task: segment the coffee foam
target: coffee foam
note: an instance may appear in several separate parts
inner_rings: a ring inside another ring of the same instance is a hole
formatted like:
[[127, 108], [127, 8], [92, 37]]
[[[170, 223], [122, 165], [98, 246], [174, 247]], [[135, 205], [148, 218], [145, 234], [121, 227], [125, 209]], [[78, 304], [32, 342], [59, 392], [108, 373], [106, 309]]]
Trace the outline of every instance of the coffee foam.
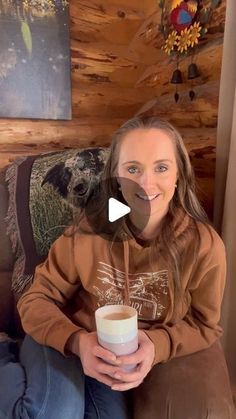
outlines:
[[[96, 320], [96, 325], [97, 331], [100, 335], [102, 333], [108, 336], [110, 335], [113, 336], [128, 336], [134, 332], [135, 329], [137, 333], [137, 311], [133, 308], [129, 306], [119, 305], [107, 305], [96, 310], [95, 316]], [[107, 319], [106, 316], [114, 314], [114, 313], [118, 314], [119, 313], [126, 313], [129, 317], [122, 319]]]

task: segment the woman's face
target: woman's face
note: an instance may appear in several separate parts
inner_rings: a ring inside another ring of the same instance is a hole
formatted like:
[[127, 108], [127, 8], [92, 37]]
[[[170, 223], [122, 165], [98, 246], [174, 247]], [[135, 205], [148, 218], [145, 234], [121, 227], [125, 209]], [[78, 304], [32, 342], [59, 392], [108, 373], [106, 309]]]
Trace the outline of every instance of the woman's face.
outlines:
[[166, 214], [168, 210], [169, 204], [175, 192], [175, 187], [177, 180], [177, 164], [174, 145], [171, 139], [165, 131], [156, 128], [144, 129], [136, 129], [126, 134], [121, 143], [118, 161], [118, 180], [121, 186], [121, 191], [126, 201], [133, 211], [146, 215], [151, 216], [155, 214], [159, 217]]

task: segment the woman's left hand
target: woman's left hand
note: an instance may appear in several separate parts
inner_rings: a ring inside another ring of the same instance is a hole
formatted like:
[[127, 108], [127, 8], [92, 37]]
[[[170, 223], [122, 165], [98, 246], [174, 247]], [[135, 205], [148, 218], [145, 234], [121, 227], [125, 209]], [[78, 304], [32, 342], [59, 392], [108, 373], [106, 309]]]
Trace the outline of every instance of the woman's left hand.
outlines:
[[[151, 369], [153, 362], [155, 354], [155, 348], [153, 343], [145, 333], [145, 332], [139, 329], [138, 336], [138, 341], [139, 345], [138, 350], [134, 353], [129, 355], [117, 357], [121, 362], [119, 366], [119, 370], [114, 376], [115, 379], [121, 382], [116, 382], [112, 385], [112, 389], [118, 391], [125, 391], [139, 386], [142, 382]], [[122, 370], [124, 369], [121, 368], [127, 365], [133, 365], [131, 364], [138, 365], [131, 372]]]

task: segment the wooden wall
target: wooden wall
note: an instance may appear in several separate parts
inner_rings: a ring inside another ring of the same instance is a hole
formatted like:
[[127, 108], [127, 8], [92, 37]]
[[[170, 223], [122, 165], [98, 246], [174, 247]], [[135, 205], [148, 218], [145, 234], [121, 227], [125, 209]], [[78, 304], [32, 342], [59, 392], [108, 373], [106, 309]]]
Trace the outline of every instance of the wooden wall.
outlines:
[[142, 2], [135, 0], [75, 0], [70, 0], [70, 7], [72, 99], [73, 120], [69, 121], [33, 120], [19, 119], [0, 119], [0, 167], [4, 166], [17, 156], [57, 150], [69, 147], [85, 146], [98, 144], [103, 145], [109, 144], [112, 132], [126, 119], [130, 117], [148, 100], [152, 97], [152, 88], [147, 87], [136, 89], [135, 83], [146, 68], [145, 63], [139, 64], [135, 53], [130, 53], [130, 45], [138, 30], [148, 15], [153, 13], [156, 8], [156, 0], [149, 0]]
[[[161, 17], [157, 5], [157, 0], [70, 0], [72, 103], [73, 119], [69, 121], [10, 119], [0, 119], [0, 167], [5, 166], [17, 156], [90, 145], [108, 145], [113, 131], [128, 118], [139, 113], [163, 116], [177, 125], [183, 135], [194, 165], [204, 194], [204, 204], [210, 214], [212, 210], [216, 135], [219, 86], [225, 13], [225, 0], [215, 12], [209, 31], [208, 42], [203, 45], [197, 57], [197, 62], [202, 74], [196, 81], [196, 98], [192, 103], [188, 96], [189, 86], [185, 83], [181, 86], [180, 99], [176, 105], [173, 99], [174, 87], [169, 82], [175, 63], [160, 49], [163, 41], [157, 29]], [[186, 73], [187, 59], [181, 62], [181, 66]]]

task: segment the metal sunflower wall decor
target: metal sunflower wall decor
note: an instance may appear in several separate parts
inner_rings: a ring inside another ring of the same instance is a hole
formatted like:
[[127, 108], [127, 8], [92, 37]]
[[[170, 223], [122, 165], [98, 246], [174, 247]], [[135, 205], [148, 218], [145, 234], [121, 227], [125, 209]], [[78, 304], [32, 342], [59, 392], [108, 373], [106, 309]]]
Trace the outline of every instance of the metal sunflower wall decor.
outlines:
[[175, 84], [176, 88], [174, 98], [177, 103], [179, 99], [178, 85], [183, 83], [183, 79], [179, 64], [181, 57], [190, 56], [190, 62], [188, 67], [187, 78], [192, 81], [189, 93], [190, 100], [194, 99], [196, 95], [193, 86], [192, 80], [199, 76], [200, 72], [194, 60], [201, 41], [205, 38], [208, 26], [214, 10], [220, 5], [221, 0], [159, 0], [159, 6], [161, 10], [161, 22], [159, 26], [159, 30], [163, 34], [164, 42], [162, 48], [167, 55], [175, 57], [176, 63], [176, 68], [172, 74], [171, 83]]

